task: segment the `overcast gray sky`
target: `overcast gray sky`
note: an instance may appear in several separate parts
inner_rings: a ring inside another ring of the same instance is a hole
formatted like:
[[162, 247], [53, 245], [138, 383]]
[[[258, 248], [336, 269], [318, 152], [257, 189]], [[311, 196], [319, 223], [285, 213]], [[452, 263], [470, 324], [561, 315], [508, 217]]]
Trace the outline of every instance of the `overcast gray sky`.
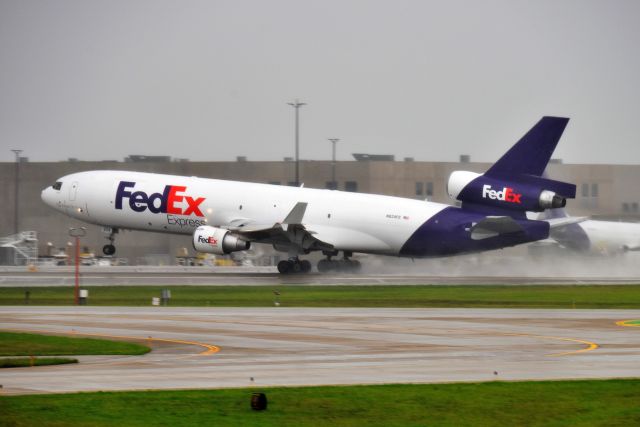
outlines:
[[347, 160], [353, 152], [386, 153], [423, 160], [455, 161], [462, 152], [479, 161], [493, 161], [543, 115], [563, 115], [572, 119], [555, 155], [570, 163], [640, 163], [640, 1], [516, 1], [412, 1], [328, 0], [182, 1], [0, 0], [0, 161], [12, 161], [11, 148], [21, 148], [32, 161], [50, 161], [76, 157], [83, 160], [120, 159], [129, 154], [167, 155], [198, 160], [231, 160], [242, 154], [254, 160], [278, 160], [293, 155], [293, 108], [285, 104], [297, 98], [308, 104], [300, 109], [302, 159], [327, 159], [331, 155], [329, 137], [339, 137], [338, 159]]

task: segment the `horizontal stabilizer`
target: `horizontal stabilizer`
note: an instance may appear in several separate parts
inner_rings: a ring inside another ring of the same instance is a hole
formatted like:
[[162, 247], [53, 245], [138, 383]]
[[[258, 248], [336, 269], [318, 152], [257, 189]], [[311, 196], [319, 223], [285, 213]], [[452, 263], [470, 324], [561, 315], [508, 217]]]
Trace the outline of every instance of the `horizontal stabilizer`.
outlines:
[[475, 224], [471, 228], [471, 238], [474, 240], [480, 240], [497, 236], [499, 235], [523, 231], [522, 227], [512, 218], [508, 216], [489, 216]]
[[574, 224], [580, 223], [587, 220], [589, 217], [563, 217], [561, 218], [552, 218], [542, 220], [549, 223], [551, 229], [561, 228], [569, 225]]
[[552, 219], [565, 218], [569, 217], [569, 215], [564, 208], [557, 208], [553, 209], [548, 209], [543, 212], [537, 214], [530, 219], [545, 220]]

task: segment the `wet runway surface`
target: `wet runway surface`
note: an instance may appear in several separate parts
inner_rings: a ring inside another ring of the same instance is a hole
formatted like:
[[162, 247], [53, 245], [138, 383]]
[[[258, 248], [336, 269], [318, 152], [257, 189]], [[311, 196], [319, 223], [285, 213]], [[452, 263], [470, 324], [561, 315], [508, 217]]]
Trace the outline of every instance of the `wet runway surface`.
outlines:
[[82, 335], [123, 336], [141, 339], [155, 349], [145, 356], [80, 356], [80, 364], [49, 367], [6, 369], [0, 371], [0, 383], [7, 394], [110, 390], [242, 387], [252, 386], [403, 383], [544, 379], [640, 377], [640, 328], [620, 326], [617, 321], [640, 318], [640, 310], [428, 309], [330, 308], [281, 308], [65, 307], [0, 307], [0, 329]]
[[[272, 285], [276, 284], [317, 285], [427, 285], [431, 284], [440, 285], [459, 284], [464, 285], [487, 284], [524, 285], [547, 284], [640, 284], [640, 276], [560, 276], [554, 275], [544, 276], [532, 274], [527, 276], [497, 275], [458, 275], [454, 274], [440, 275], [392, 273], [366, 273], [352, 274], [344, 273], [322, 274], [318, 273], [283, 275], [277, 273], [274, 267], [250, 267], [246, 268], [234, 267], [221, 268], [193, 267], [86, 267], [81, 270], [81, 285], [92, 286], [147, 286], [170, 285], [210, 286], [227, 285]], [[73, 286], [75, 282], [73, 267], [51, 268], [42, 268], [34, 272], [29, 271], [25, 268], [5, 268], [0, 271], [0, 287], [20, 286], [25, 287]]]

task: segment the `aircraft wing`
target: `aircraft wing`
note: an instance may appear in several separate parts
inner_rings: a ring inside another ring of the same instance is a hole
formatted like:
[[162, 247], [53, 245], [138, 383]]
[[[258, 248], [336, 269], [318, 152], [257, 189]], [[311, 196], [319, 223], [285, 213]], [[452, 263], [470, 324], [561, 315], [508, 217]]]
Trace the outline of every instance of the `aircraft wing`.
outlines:
[[307, 206], [307, 202], [298, 202], [293, 208], [282, 222], [271, 224], [261, 224], [248, 219], [239, 219], [231, 221], [225, 228], [246, 239], [252, 241], [277, 245], [298, 247], [303, 250], [332, 250], [333, 246], [314, 237], [314, 231], [308, 229], [302, 222]]

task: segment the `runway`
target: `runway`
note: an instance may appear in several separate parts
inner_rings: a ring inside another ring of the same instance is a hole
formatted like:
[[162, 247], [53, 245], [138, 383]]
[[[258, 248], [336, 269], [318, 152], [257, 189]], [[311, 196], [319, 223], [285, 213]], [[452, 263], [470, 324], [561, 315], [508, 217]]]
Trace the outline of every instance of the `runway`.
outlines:
[[640, 318], [640, 310], [416, 309], [326, 308], [256, 308], [90, 307], [0, 307], [1, 329], [47, 332], [137, 337], [145, 342], [150, 337], [164, 340], [150, 342], [155, 351], [143, 356], [80, 356], [81, 364], [50, 367], [5, 369], [0, 372], [3, 393], [11, 394], [111, 390], [289, 386], [298, 385], [409, 383], [544, 379], [640, 377], [640, 327], [623, 327], [615, 322]]
[[[181, 267], [177, 266], [147, 267], [127, 266], [129, 267], [81, 267], [81, 286], [148, 286], [171, 285], [210, 286], [232, 285], [236, 286], [249, 285], [431, 285], [462, 285], [495, 284], [513, 285], [576, 284], [640, 284], [640, 275], [595, 275], [591, 274], [579, 275], [542, 275], [535, 273], [530, 275], [484, 274], [482, 270], [477, 274], [457, 274], [455, 270], [446, 274], [406, 273], [396, 270], [389, 273], [362, 273], [354, 274], [342, 273], [324, 274], [316, 273], [283, 275], [277, 273], [275, 267]], [[36, 271], [30, 271], [24, 267], [1, 267], [0, 272], [0, 287], [27, 287], [72, 286], [75, 282], [73, 267], [52, 267], [40, 268]]]

